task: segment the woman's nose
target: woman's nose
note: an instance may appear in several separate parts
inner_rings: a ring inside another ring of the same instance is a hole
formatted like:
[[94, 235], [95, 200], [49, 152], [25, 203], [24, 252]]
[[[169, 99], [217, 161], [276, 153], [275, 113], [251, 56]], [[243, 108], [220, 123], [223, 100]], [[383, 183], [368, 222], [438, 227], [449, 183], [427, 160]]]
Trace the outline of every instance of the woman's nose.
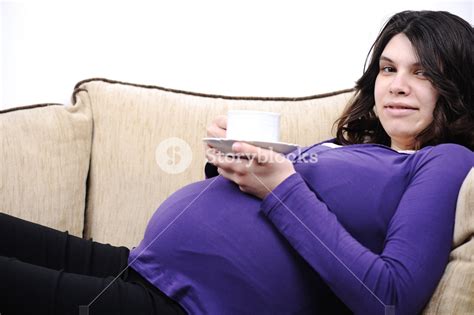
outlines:
[[407, 76], [407, 75], [404, 74], [399, 72], [394, 76], [393, 80], [390, 85], [390, 93], [393, 94], [406, 95], [410, 93], [410, 88]]

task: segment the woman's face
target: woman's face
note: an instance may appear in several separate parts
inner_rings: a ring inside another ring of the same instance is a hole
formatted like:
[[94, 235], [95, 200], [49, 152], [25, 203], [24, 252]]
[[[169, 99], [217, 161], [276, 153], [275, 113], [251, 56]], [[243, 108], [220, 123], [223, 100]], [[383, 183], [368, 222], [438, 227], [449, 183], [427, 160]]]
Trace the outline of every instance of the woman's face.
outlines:
[[374, 92], [375, 102], [375, 110], [384, 129], [391, 138], [391, 147], [398, 150], [414, 149], [415, 143], [415, 137], [432, 122], [434, 109], [438, 98], [438, 93], [430, 82], [424, 75], [424, 70], [418, 62], [414, 48], [405, 34], [401, 33], [394, 36], [388, 43], [382, 53], [379, 62], [379, 72], [376, 79]]

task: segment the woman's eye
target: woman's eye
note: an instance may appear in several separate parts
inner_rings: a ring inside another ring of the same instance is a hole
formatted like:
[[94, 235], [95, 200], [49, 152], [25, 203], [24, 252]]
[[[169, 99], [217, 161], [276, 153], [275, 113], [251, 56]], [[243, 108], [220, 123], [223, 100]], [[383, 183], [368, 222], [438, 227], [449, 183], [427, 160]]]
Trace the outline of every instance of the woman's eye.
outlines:
[[415, 70], [415, 74], [419, 76], [425, 76], [425, 71], [423, 70], [417, 70], [416, 72]]
[[395, 70], [393, 67], [389, 66], [383, 66], [382, 68], [381, 66], [381, 71], [384, 72], [394, 72]]

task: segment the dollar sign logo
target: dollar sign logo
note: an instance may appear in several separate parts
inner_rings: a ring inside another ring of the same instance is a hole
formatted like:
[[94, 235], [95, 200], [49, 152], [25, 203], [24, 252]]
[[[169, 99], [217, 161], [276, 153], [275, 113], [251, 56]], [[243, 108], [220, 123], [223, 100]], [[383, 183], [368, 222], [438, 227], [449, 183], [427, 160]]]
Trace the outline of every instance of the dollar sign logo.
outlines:
[[175, 165], [179, 164], [181, 160], [181, 156], [179, 152], [180, 151], [180, 147], [176, 146], [170, 146], [167, 150], [167, 154], [169, 158], [168, 162], [167, 160], [168, 165]]
[[180, 138], [175, 137], [171, 137], [163, 140], [158, 145], [155, 151], [155, 158], [158, 165], [161, 169], [167, 173], [172, 174], [178, 174], [184, 172], [190, 165], [192, 161], [193, 157], [193, 153], [191, 148], [187, 142]]

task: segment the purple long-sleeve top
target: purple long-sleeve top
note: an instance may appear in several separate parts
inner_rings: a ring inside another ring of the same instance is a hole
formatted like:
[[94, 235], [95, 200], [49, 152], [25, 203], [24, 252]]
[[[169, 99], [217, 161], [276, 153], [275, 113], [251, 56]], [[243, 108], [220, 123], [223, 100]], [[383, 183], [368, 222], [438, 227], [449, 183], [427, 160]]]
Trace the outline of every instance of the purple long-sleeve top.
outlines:
[[474, 154], [463, 146], [447, 144], [424, 148], [412, 154], [400, 153], [382, 145], [361, 144], [332, 148], [322, 145], [315, 145], [291, 154], [296, 172], [273, 190], [263, 201], [241, 192], [235, 184], [219, 175], [184, 187], [165, 200], [150, 220], [143, 241], [131, 251], [129, 262], [143, 276], [182, 306], [190, 314], [343, 314], [351, 311], [357, 314], [415, 314], [420, 312], [431, 296], [444, 271], [451, 248], [456, 202], [461, 184], [474, 163]]

